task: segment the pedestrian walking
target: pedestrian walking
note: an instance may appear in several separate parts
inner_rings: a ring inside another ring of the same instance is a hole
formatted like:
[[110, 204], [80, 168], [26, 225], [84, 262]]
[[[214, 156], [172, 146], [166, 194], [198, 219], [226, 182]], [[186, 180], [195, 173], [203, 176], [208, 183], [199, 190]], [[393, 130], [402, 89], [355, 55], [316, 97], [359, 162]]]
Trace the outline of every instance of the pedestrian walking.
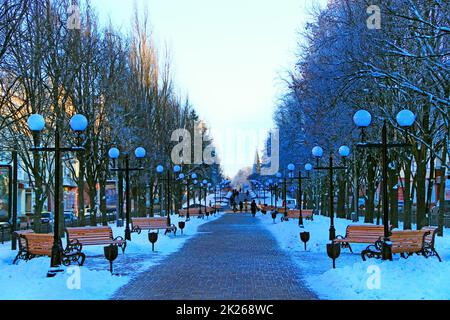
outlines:
[[251, 212], [253, 217], [255, 217], [257, 210], [257, 206], [255, 200], [253, 200], [251, 204]]
[[244, 211], [243, 210], [243, 203], [244, 202], [240, 201], [239, 206], [240, 212]]
[[248, 210], [248, 201], [249, 200], [245, 199], [244, 206], [245, 212], [249, 211]]

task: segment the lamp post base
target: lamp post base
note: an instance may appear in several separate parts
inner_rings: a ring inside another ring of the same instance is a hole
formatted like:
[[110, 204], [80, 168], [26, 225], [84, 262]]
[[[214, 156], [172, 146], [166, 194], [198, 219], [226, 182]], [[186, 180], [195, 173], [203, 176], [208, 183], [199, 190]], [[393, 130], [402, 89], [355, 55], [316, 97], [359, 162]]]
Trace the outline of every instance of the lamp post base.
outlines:
[[128, 226], [125, 230], [125, 236], [124, 234], [125, 240], [131, 241], [131, 233], [129, 228]]
[[382, 260], [387, 260], [391, 261], [393, 260], [392, 253], [392, 244], [389, 239], [387, 239], [385, 238], [382, 243]]

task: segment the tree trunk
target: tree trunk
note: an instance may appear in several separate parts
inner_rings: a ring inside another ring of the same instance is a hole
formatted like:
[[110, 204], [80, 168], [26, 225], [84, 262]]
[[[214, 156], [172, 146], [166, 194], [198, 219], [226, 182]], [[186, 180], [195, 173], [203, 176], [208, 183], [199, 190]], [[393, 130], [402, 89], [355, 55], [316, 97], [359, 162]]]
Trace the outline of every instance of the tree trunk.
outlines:
[[155, 194], [155, 190], [154, 181], [152, 177], [150, 180], [150, 190], [149, 195], [150, 199], [150, 217], [154, 217], [154, 206]]
[[96, 188], [94, 187], [89, 186], [89, 193], [90, 211], [90, 226], [95, 226], [97, 225], [96, 216]]
[[390, 213], [390, 222], [393, 228], [398, 228], [398, 173], [396, 169], [389, 169], [389, 176], [388, 181], [389, 187], [389, 191]]
[[338, 185], [338, 189], [337, 210], [337, 217], [340, 218], [346, 218], [345, 204], [346, 204], [345, 198], [346, 192], [346, 185], [345, 176], [344, 178], [342, 174], [339, 174]]
[[144, 187], [143, 188], [141, 183], [140, 185], [142, 186], [137, 190], [138, 192], [138, 212], [140, 217], [145, 217], [146, 215], [145, 196], [145, 191], [146, 191]]
[[65, 225], [64, 212], [64, 189], [63, 185], [64, 185], [63, 165], [63, 161], [60, 161], [60, 165], [58, 169], [60, 173], [61, 181], [60, 185], [56, 186], [55, 187], [55, 191], [59, 193], [59, 197], [60, 201], [59, 206], [59, 238], [65, 237], [64, 236]]
[[438, 214], [438, 236], [442, 237], [443, 235], [444, 226], [445, 204], [446, 182], [446, 166], [445, 166], [447, 159], [446, 160], [448, 147], [446, 139], [444, 139], [444, 146], [442, 154], [442, 159], [440, 173], [439, 197], [439, 205], [440, 203]]
[[118, 216], [123, 222], [124, 220], [124, 212], [123, 207], [124, 203], [123, 188], [123, 173], [120, 169], [118, 172], [118, 200], [119, 204], [118, 209]]
[[406, 230], [411, 230], [412, 228], [412, 206], [411, 189], [412, 185], [411, 180], [411, 171], [412, 161], [410, 157], [406, 162], [406, 166], [404, 171], [405, 175], [405, 178], [403, 192], [404, 203], [403, 220], [403, 229]]
[[100, 210], [102, 218], [102, 224], [103, 226], [107, 226], [108, 224], [107, 213], [106, 194], [106, 182], [104, 179], [100, 179], [99, 183], [100, 191]]
[[432, 190], [435, 182], [435, 157], [431, 154], [430, 160], [430, 164], [429, 177], [427, 187], [426, 197], [425, 214], [428, 219], [428, 226], [430, 223], [430, 217], [431, 219], [430, 212], [430, 207], [432, 194]]
[[425, 213], [425, 209], [426, 203], [425, 204], [426, 188], [426, 164], [425, 160], [424, 160], [417, 163], [416, 184], [417, 185], [416, 192], [416, 208], [417, 226], [417, 230], [419, 230], [424, 226], [428, 225], [427, 220]]
[[78, 197], [77, 201], [78, 209], [78, 218], [77, 216], [79, 226], [84, 226], [85, 224], [84, 207], [84, 176], [85, 166], [84, 155], [80, 153], [78, 156], [79, 166], [79, 172], [77, 182], [77, 189]]
[[375, 166], [371, 157], [369, 155], [368, 159], [367, 176], [367, 196], [365, 208], [365, 218], [364, 222], [367, 223], [373, 223], [374, 215], [374, 211], [375, 205], [374, 207], [375, 194], [376, 190], [375, 189]]

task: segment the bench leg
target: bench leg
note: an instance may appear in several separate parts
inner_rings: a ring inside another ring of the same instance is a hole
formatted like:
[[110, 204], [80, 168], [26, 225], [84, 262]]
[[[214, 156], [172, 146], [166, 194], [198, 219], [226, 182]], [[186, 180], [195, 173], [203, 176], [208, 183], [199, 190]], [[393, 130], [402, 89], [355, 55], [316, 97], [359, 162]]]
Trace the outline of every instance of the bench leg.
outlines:
[[442, 262], [442, 260], [439, 255], [435, 249], [436, 248], [431, 247], [430, 245], [426, 245], [422, 253], [423, 255], [427, 257], [436, 256], [438, 258], [439, 262]]
[[352, 254], [354, 253], [350, 244], [351, 243], [342, 243], [341, 246], [343, 248], [348, 248]]
[[439, 262], [442, 262], [442, 260], [436, 250], [433, 248], [432, 250], [435, 256], [438, 258]]
[[125, 252], [125, 251], [127, 244], [128, 243], [124, 242], [123, 243], [119, 245], [122, 250], [123, 255]]
[[25, 261], [29, 260], [28, 255], [28, 254], [25, 250], [21, 249], [19, 249], [19, 251], [14, 260], [13, 259], [13, 264], [17, 264], [19, 259], [25, 260]]

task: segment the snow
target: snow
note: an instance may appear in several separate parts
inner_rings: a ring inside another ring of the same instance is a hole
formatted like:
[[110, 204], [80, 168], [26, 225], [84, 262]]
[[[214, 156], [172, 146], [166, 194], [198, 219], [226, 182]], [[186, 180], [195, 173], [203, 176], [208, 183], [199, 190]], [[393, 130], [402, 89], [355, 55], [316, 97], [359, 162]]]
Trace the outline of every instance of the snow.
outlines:
[[[342, 249], [340, 257], [336, 261], [336, 269], [332, 269], [332, 262], [326, 252], [326, 244], [330, 243], [328, 233], [330, 221], [328, 217], [314, 215], [314, 221], [304, 220], [304, 229], [299, 228], [297, 219], [291, 219], [286, 222], [280, 222], [281, 215], [278, 215], [275, 225], [269, 213], [265, 215], [257, 214], [266, 228], [273, 234], [282, 249], [287, 251], [302, 271], [302, 277], [310, 288], [322, 299], [341, 299], [374, 300], [407, 299], [450, 299], [450, 275], [448, 271], [450, 267], [450, 229], [444, 229], [444, 237], [437, 237], [435, 246], [443, 261], [439, 262], [435, 256], [427, 259], [422, 256], [413, 256], [403, 260], [399, 255], [394, 255], [394, 261], [383, 261], [375, 259], [369, 259], [363, 263], [360, 253], [368, 244], [352, 244], [353, 254], [347, 249]], [[345, 235], [346, 226], [353, 222], [343, 219], [335, 218], [336, 235]], [[307, 251], [304, 251], [304, 246], [299, 237], [301, 231], [310, 231], [311, 238], [307, 245]]]
[[[80, 300], [107, 299], [111, 297], [116, 290], [130, 281], [136, 275], [161, 262], [165, 257], [176, 252], [191, 238], [195, 236], [198, 226], [218, 218], [221, 214], [203, 219], [192, 218], [187, 222], [182, 236], [178, 228], [176, 236], [170, 235], [165, 236], [163, 232], [159, 232], [158, 240], [155, 245], [155, 252], [151, 252], [151, 247], [146, 230], [140, 234], [132, 233], [132, 242], [128, 241], [126, 250], [124, 255], [119, 248], [118, 258], [114, 262], [114, 273], [119, 274], [112, 276], [109, 271], [109, 263], [104, 257], [103, 246], [87, 246], [83, 248], [86, 258], [85, 265], [79, 268], [75, 266], [67, 267], [62, 267], [63, 272], [59, 273], [53, 278], [47, 278], [46, 276], [50, 263], [50, 257], [39, 257], [26, 262], [21, 259], [17, 265], [11, 265], [17, 251], [10, 251], [10, 241], [0, 246], [0, 293], [0, 300], [7, 300], [23, 299], [32, 300]], [[124, 228], [111, 225], [114, 236], [124, 235]], [[178, 227], [178, 221], [185, 220], [175, 215], [171, 217], [173, 223]]]

